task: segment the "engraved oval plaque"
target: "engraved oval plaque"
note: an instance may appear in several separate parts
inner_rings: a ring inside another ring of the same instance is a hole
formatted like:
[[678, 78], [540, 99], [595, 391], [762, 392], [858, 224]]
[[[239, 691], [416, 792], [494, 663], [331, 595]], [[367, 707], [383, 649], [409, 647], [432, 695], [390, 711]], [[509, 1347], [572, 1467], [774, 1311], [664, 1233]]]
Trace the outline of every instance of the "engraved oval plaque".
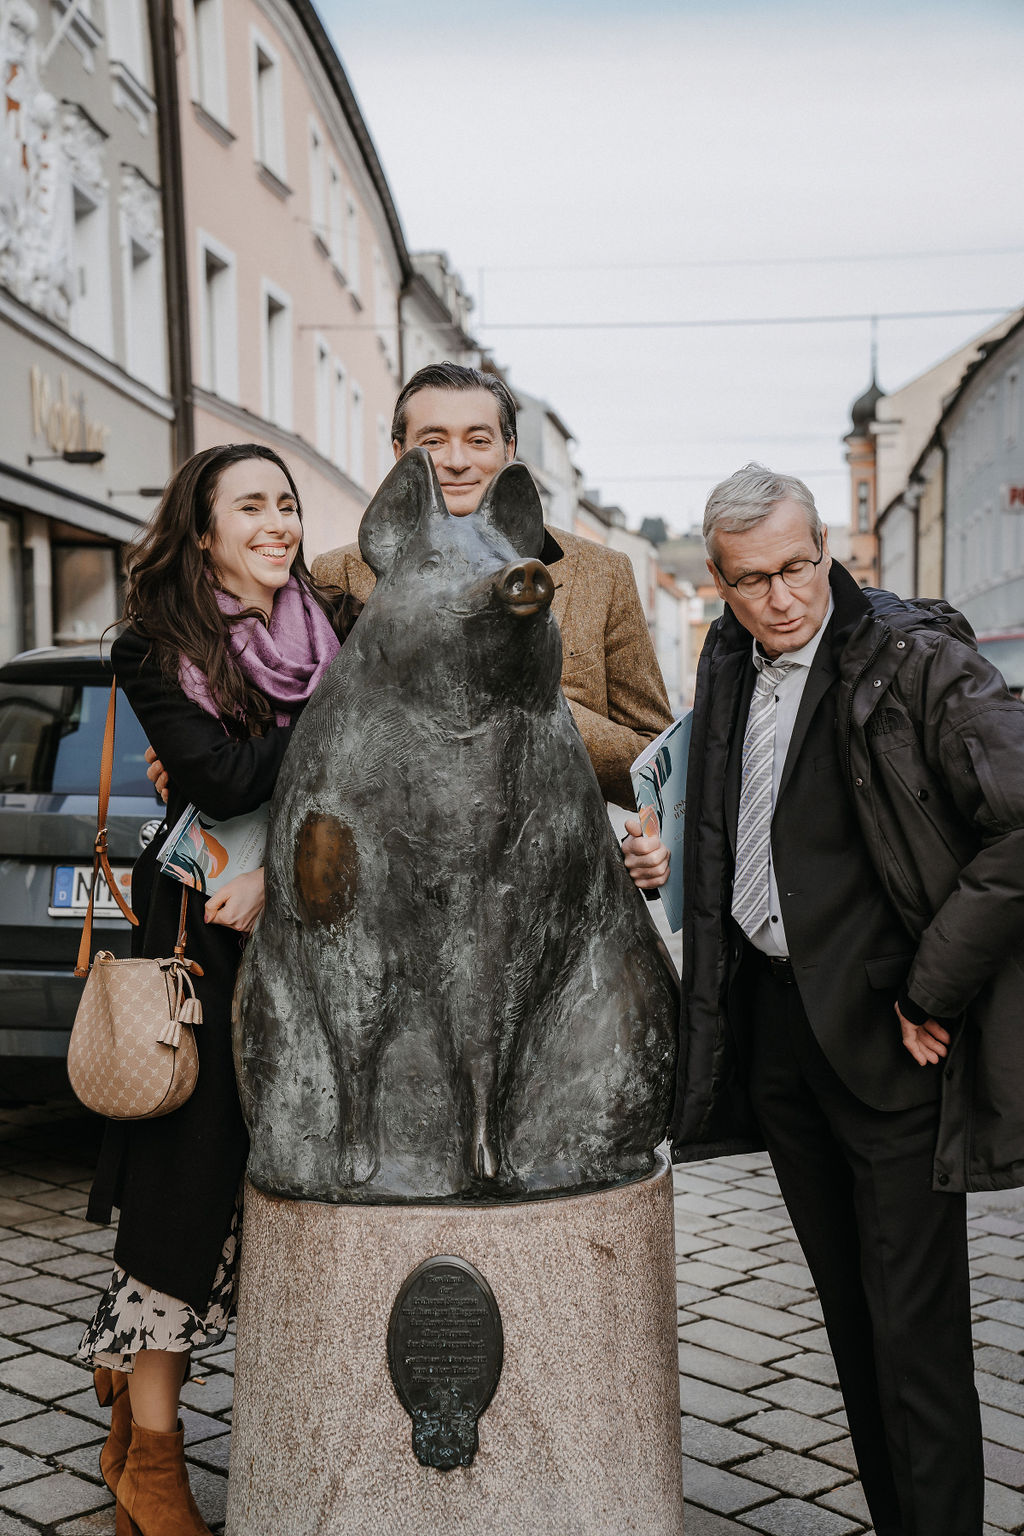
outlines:
[[412, 1419], [412, 1445], [419, 1462], [442, 1470], [471, 1465], [478, 1446], [477, 1421], [490, 1402], [500, 1378], [503, 1360], [503, 1331], [499, 1309], [487, 1281], [467, 1260], [443, 1254], [424, 1261], [405, 1280], [392, 1307], [387, 1336], [388, 1365], [396, 1393]]

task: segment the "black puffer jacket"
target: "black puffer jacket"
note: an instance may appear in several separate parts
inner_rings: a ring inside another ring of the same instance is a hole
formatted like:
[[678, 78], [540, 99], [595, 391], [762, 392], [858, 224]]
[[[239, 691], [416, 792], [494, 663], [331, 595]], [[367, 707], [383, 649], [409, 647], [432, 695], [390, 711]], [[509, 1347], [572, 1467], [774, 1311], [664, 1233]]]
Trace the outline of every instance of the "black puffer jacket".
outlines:
[[[997, 1189], [1024, 1184], [1024, 705], [1010, 696], [998, 672], [979, 655], [967, 620], [942, 601], [904, 601], [889, 592], [860, 589], [843, 568], [833, 565], [830, 577], [836, 608], [832, 634], [839, 675], [837, 722], [840, 763], [869, 854], [917, 951], [905, 989], [931, 1016], [958, 1020], [944, 1074], [933, 1184], [948, 1191]], [[730, 857], [718, 796], [731, 728], [731, 692], [723, 680], [736, 672], [736, 652], [751, 639], [728, 611], [710, 630], [699, 664], [688, 785], [681, 1043], [672, 1142], [677, 1161], [714, 1156], [758, 1146], [731, 1047], [724, 1002], [729, 971], [727, 923]]]

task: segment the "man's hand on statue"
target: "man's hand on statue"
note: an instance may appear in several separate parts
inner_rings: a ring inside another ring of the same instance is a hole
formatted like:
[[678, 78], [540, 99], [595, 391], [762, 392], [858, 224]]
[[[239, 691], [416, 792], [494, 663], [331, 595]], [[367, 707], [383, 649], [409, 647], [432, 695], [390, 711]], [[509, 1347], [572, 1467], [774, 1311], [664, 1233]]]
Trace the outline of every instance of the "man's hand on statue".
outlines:
[[664, 885], [669, 877], [670, 852], [657, 835], [643, 837], [640, 820], [633, 818], [624, 822], [627, 834], [621, 845], [627, 870], [640, 890], [656, 889]]
[[144, 756], [149, 766], [146, 771], [146, 776], [154, 785], [156, 791], [166, 805], [168, 798], [168, 775], [152, 746], [147, 746]]
[[205, 909], [205, 919], [207, 923], [219, 924], [250, 934], [263, 909], [265, 900], [264, 871], [262, 867], [257, 870], [241, 874], [228, 881], [218, 892], [208, 898]]
[[935, 1020], [929, 1018], [923, 1025], [915, 1025], [905, 1018], [897, 1004], [895, 1010], [900, 1023], [903, 1044], [919, 1065], [935, 1065], [946, 1056], [951, 1037], [948, 1031]]

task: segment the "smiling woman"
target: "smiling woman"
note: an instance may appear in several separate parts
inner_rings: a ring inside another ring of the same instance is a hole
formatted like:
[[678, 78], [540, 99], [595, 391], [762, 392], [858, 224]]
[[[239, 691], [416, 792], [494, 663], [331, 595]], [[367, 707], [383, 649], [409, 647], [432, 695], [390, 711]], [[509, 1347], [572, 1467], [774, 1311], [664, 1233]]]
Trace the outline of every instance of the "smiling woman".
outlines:
[[[330, 664], [358, 609], [354, 602], [314, 585], [303, 560], [301, 508], [294, 480], [283, 460], [264, 446], [243, 443], [210, 449], [189, 460], [172, 479], [150, 528], [131, 553], [123, 630], [111, 650], [117, 678], [168, 775], [168, 820], [173, 825], [191, 802], [217, 821], [253, 811], [270, 799], [295, 719]], [[110, 1435], [101, 1455], [101, 1469], [132, 1532], [147, 1536], [172, 1528], [183, 1536], [207, 1532], [188, 1488], [177, 1403], [191, 1348], [221, 1339], [231, 1313], [240, 1227], [239, 1187], [249, 1147], [234, 1080], [229, 1007], [242, 947], [264, 905], [263, 869], [236, 876], [211, 897], [189, 890], [186, 953], [201, 968], [194, 982], [204, 1015], [197, 1037], [201, 1070], [193, 1097], [165, 1118], [108, 1124], [89, 1207], [90, 1220], [109, 1223], [113, 1204], [120, 1210], [112, 1277], [78, 1353], [96, 1369], [98, 1396], [113, 1403]], [[132, 895], [141, 923], [135, 953], [150, 957], [170, 954], [177, 928], [181, 886], [156, 870], [163, 837], [157, 835], [134, 866]]]
[[261, 610], [269, 621], [275, 595], [285, 585], [300, 544], [302, 531], [297, 498], [293, 484], [281, 465], [270, 460], [250, 459], [230, 465], [220, 476], [214, 498], [212, 526], [200, 540], [221, 585], [248, 607]]

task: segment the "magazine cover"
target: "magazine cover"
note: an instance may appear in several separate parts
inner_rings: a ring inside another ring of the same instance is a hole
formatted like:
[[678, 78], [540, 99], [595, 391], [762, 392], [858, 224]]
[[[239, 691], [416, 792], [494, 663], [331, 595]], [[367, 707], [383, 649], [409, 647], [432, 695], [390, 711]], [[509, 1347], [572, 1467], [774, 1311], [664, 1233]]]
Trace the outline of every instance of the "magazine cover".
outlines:
[[682, 852], [687, 769], [692, 723], [692, 710], [688, 710], [650, 744], [631, 765], [631, 775], [638, 813], [644, 835], [657, 831], [670, 852], [670, 871], [668, 881], [659, 891], [672, 931], [678, 932], [682, 923]]
[[259, 868], [263, 863], [269, 816], [269, 802], [252, 812], [219, 822], [205, 816], [194, 804], [188, 807], [169, 834], [157, 860], [162, 872], [210, 896], [237, 875]]

